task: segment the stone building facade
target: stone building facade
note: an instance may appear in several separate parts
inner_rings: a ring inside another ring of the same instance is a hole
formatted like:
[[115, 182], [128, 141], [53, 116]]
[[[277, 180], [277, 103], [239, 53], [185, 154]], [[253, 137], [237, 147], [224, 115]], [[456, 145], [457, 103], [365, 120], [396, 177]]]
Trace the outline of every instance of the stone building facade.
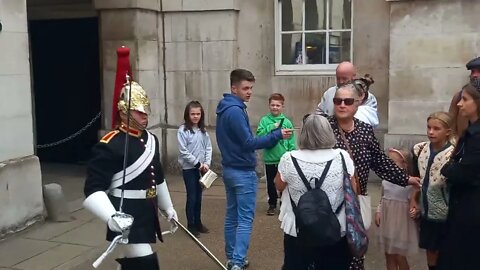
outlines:
[[[236, 67], [250, 69], [257, 79], [252, 100], [247, 106], [252, 123], [257, 123], [261, 116], [268, 112], [267, 99], [272, 92], [280, 92], [286, 96], [286, 113], [298, 126], [303, 115], [313, 111], [324, 91], [335, 83], [334, 71], [335, 63], [342, 59], [352, 60], [357, 67], [359, 75], [370, 73], [375, 79], [372, 91], [378, 99], [380, 122], [378, 133], [387, 146], [408, 145], [424, 136], [425, 117], [432, 111], [445, 110], [452, 94], [464, 84], [468, 75], [463, 65], [480, 52], [480, 39], [477, 34], [480, 3], [465, 0], [405, 1], [366, 0], [97, 0], [5, 0], [0, 2], [0, 20], [4, 26], [0, 36], [0, 48], [13, 53], [0, 54], [0, 85], [12, 87], [0, 87], [3, 95], [14, 92], [16, 101], [1, 106], [0, 123], [10, 131], [0, 134], [0, 165], [0, 200], [5, 198], [4, 194], [19, 193], [6, 187], [15, 179], [15, 184], [33, 191], [35, 200], [27, 203], [13, 201], [0, 205], [0, 216], [13, 207], [33, 209], [0, 223], [0, 231], [23, 224], [42, 211], [40, 174], [38, 160], [34, 155], [35, 141], [34, 116], [31, 95], [27, 20], [65, 20], [79, 18], [98, 18], [100, 86], [99, 94], [103, 114], [101, 125], [103, 132], [110, 127], [111, 118], [110, 114], [116, 64], [115, 48], [123, 45], [131, 48], [131, 60], [134, 78], [144, 86], [152, 101], [151, 130], [161, 138], [163, 161], [171, 171], [176, 168], [176, 129], [182, 123], [184, 105], [191, 100], [199, 100], [203, 105], [207, 114], [206, 121], [211, 138], [215, 141], [215, 108], [223, 93], [229, 91], [229, 72]], [[311, 56], [312, 50], [318, 50], [326, 37], [328, 53]], [[297, 62], [329, 64], [296, 69]], [[214, 141], [214, 161], [218, 166], [220, 158]], [[12, 164], [28, 164], [25, 170], [18, 171]], [[312, 16], [313, 11], [315, 20], [307, 22], [302, 17]], [[291, 46], [292, 50], [284, 51], [285, 46]]]
[[4, 127], [0, 135], [0, 238], [4, 235], [24, 228], [43, 217], [43, 204], [40, 165], [39, 160], [34, 154], [35, 139], [34, 134], [32, 100], [27, 21], [26, 1], [0, 1], [0, 83], [0, 126]]

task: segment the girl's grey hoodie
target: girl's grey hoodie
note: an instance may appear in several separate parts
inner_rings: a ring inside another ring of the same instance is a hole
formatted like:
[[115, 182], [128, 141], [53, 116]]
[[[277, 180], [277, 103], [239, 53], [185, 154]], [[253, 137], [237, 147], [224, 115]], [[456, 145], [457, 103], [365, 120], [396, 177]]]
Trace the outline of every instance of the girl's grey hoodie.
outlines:
[[199, 128], [193, 128], [193, 133], [189, 130], [185, 130], [185, 126], [181, 125], [177, 132], [177, 137], [179, 152], [178, 162], [184, 170], [189, 169], [195, 168], [198, 163], [206, 163], [209, 167], [211, 163], [212, 153], [212, 147], [210, 138], [207, 132], [203, 133]]

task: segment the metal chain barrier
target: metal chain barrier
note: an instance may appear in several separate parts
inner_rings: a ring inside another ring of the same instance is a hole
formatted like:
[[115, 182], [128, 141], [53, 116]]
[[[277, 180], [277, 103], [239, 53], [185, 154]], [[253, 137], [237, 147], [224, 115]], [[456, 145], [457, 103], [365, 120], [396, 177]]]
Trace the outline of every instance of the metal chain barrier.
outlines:
[[101, 114], [101, 112], [99, 112], [95, 117], [82, 128], [73, 134], [65, 138], [55, 142], [46, 144], [38, 145], [35, 147], [38, 149], [53, 147], [64, 143], [69, 141], [73, 139], [81, 134], [91, 126], [94, 122], [100, 118]]

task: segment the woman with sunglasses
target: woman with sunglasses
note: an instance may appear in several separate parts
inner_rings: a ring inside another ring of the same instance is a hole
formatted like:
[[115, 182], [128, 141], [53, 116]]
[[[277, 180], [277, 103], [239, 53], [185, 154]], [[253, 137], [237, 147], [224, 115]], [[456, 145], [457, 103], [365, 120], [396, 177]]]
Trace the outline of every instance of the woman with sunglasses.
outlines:
[[[401, 186], [405, 186], [409, 184], [420, 186], [420, 179], [417, 177], [411, 177], [402, 169], [397, 166], [392, 160], [387, 157], [380, 147], [378, 140], [375, 136], [372, 126], [359, 120], [354, 117], [362, 101], [362, 97], [353, 84], [347, 84], [338, 89], [333, 99], [334, 107], [334, 115], [328, 118], [337, 140], [335, 148], [340, 148], [348, 151], [354, 161], [356, 179], [359, 183], [359, 188], [358, 193], [362, 195], [367, 195], [367, 185], [370, 168], [382, 179]], [[364, 258], [354, 258], [349, 269], [364, 269]]]

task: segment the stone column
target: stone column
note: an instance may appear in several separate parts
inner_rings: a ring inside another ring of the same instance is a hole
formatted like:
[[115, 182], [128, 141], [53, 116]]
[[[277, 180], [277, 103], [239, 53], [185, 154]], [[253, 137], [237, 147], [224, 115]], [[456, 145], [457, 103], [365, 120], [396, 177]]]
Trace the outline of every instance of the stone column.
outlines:
[[160, 135], [159, 128], [163, 124], [162, 119], [164, 104], [162, 69], [161, 48], [161, 27], [159, 18], [160, 0], [143, 1], [94, 0], [95, 8], [99, 11], [100, 33], [101, 68], [103, 76], [102, 89], [102, 104], [103, 118], [102, 127], [105, 131], [111, 128], [111, 118], [112, 102], [117, 60], [116, 49], [121, 46], [130, 47], [130, 59], [134, 80], [140, 83], [146, 91], [151, 101], [152, 113], [149, 118], [150, 126], [154, 128], [151, 130]]
[[0, 32], [0, 51], [5, 53], [0, 53], [0, 124], [5, 132], [0, 132], [0, 238], [7, 234], [21, 230], [38, 220], [43, 218], [43, 211], [42, 184], [39, 160], [34, 154], [34, 140], [33, 117], [30, 67], [26, 4], [26, 0], [6, 0], [0, 2], [0, 18], [3, 28]]

